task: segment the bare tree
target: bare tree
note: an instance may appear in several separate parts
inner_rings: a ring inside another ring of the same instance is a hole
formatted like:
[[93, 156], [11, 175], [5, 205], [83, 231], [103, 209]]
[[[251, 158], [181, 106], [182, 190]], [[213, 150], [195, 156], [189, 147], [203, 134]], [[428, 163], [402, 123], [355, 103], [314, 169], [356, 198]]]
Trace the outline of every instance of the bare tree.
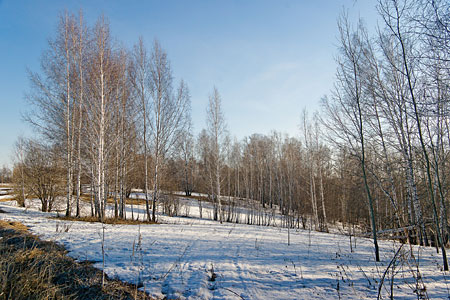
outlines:
[[220, 220], [222, 223], [222, 214], [221, 191], [221, 170], [223, 162], [222, 153], [222, 147], [226, 132], [226, 124], [222, 109], [221, 98], [217, 89], [215, 86], [212, 93], [209, 97], [209, 101], [207, 109], [207, 123], [208, 133], [211, 139], [212, 147], [211, 165], [214, 171], [214, 181], [215, 189], [213, 198], [216, 204], [214, 212], [214, 220]]
[[11, 170], [5, 165], [0, 169], [0, 183], [7, 183], [11, 182], [12, 174]]
[[107, 198], [106, 179], [108, 163], [107, 163], [114, 145], [117, 140], [117, 136], [111, 132], [114, 117], [115, 107], [115, 91], [117, 84], [115, 70], [115, 59], [111, 44], [110, 37], [109, 26], [105, 18], [101, 16], [94, 28], [93, 37], [93, 44], [90, 50], [90, 59], [87, 77], [90, 82], [89, 89], [89, 101], [84, 101], [86, 112], [86, 120], [88, 124], [85, 141], [87, 149], [89, 153], [93, 169], [92, 176], [94, 177], [95, 205], [96, 215], [103, 220]]
[[[149, 63], [150, 75], [151, 108], [149, 112], [150, 124], [152, 137], [154, 161], [154, 174], [153, 191], [152, 214], [152, 220], [156, 222], [156, 204], [159, 197], [160, 181], [160, 169], [166, 157], [173, 148], [186, 123], [185, 113], [189, 106], [190, 101], [188, 88], [182, 80], [177, 90], [174, 94], [172, 84], [172, 73], [166, 52], [162, 49], [158, 41], [155, 39]], [[147, 219], [151, 220], [149, 214]]]
[[18, 189], [18, 203], [21, 207], [25, 207], [26, 194], [25, 187], [25, 173], [24, 169], [25, 165], [25, 159], [26, 141], [23, 137], [19, 137], [15, 144], [14, 148], [15, 162], [13, 172], [13, 181], [15, 184], [15, 188]]
[[367, 133], [367, 128], [364, 116], [364, 109], [365, 101], [363, 93], [363, 78], [362, 73], [364, 48], [361, 37], [365, 34], [365, 29], [360, 22], [356, 30], [352, 32], [346, 16], [344, 15], [340, 20], [338, 24], [340, 32], [340, 47], [341, 55], [338, 60], [339, 67], [338, 67], [336, 91], [334, 97], [334, 105], [325, 101], [325, 107], [328, 119], [332, 124], [325, 124], [330, 131], [342, 136], [347, 145], [351, 145], [352, 154], [357, 156], [360, 161], [365, 190], [367, 196], [372, 228], [372, 232], [375, 250], [376, 261], [379, 261], [379, 250], [378, 246], [373, 196], [368, 182], [367, 159], [367, 153], [366, 152], [367, 142], [365, 138]]
[[315, 230], [318, 230], [319, 221], [318, 212], [317, 197], [315, 177], [315, 169], [314, 163], [318, 145], [315, 144], [314, 134], [312, 125], [308, 117], [306, 109], [302, 114], [302, 122], [304, 141], [306, 153], [305, 159], [308, 163], [309, 175], [309, 181], [310, 185], [309, 192], [310, 196]]
[[144, 190], [146, 202], [146, 211], [149, 221], [150, 219], [150, 199], [148, 195], [149, 188], [148, 175], [148, 139], [149, 133], [148, 131], [149, 115], [151, 107], [150, 98], [151, 81], [150, 64], [149, 58], [142, 37], [140, 37], [138, 42], [133, 49], [133, 61], [132, 66], [130, 69], [130, 78], [135, 91], [135, 96], [139, 99], [138, 102], [142, 112], [141, 118], [142, 120], [142, 131], [144, 154], [143, 152], [144, 166]]
[[[395, 38], [401, 51], [401, 61], [404, 68], [404, 72], [407, 82], [407, 88], [412, 105], [413, 113], [417, 128], [418, 136], [425, 161], [428, 190], [432, 206], [438, 240], [442, 253], [443, 258], [444, 270], [448, 271], [448, 264], [445, 246], [442, 239], [442, 233], [440, 228], [439, 219], [436, 206], [434, 186], [431, 171], [431, 164], [427, 147], [423, 133], [422, 120], [419, 109], [416, 84], [415, 84], [414, 61], [414, 56], [412, 52], [412, 48], [413, 38], [407, 39], [408, 24], [406, 19], [409, 5], [412, 4], [408, 1], [380, 1], [379, 9], [380, 13], [384, 20], [386, 26], [390, 32]], [[439, 177], [436, 182], [440, 183]]]
[[75, 68], [77, 68], [77, 77], [75, 81], [76, 89], [76, 101], [78, 105], [76, 113], [77, 113], [76, 118], [78, 121], [76, 131], [76, 172], [77, 170], [76, 179], [76, 217], [80, 217], [80, 207], [81, 185], [82, 163], [82, 155], [81, 151], [82, 147], [83, 117], [85, 90], [85, 79], [84, 74], [86, 66], [86, 57], [85, 50], [87, 46], [87, 42], [86, 38], [87, 34], [87, 29], [84, 23], [82, 11], [80, 11], [78, 19], [79, 19], [77, 26], [75, 28], [75, 33], [73, 36], [75, 52]]
[[75, 63], [76, 51], [75, 42], [77, 39], [77, 22], [74, 15], [65, 12], [61, 17], [57, 28], [57, 33], [54, 39], [49, 40], [49, 49], [44, 53], [41, 63], [43, 75], [36, 73], [30, 73], [30, 78], [34, 94], [30, 94], [28, 98], [35, 109], [27, 116], [27, 120], [33, 125], [50, 140], [59, 142], [64, 144], [67, 176], [66, 177], [67, 196], [66, 207], [66, 215], [70, 216], [73, 190], [73, 174], [74, 127], [75, 115], [73, 111], [75, 97], [73, 89], [73, 84], [76, 72]]
[[32, 140], [23, 141], [24, 160], [19, 166], [21, 175], [17, 184], [22, 184], [23, 194], [31, 194], [37, 197], [41, 202], [41, 210], [44, 212], [48, 212], [52, 210], [53, 204], [58, 196], [62, 195], [64, 190], [63, 169], [59, 159], [60, 155], [57, 149], [36, 142]]
[[194, 141], [192, 132], [193, 128], [190, 112], [190, 107], [186, 111], [186, 125], [179, 138], [179, 150], [183, 163], [183, 175], [182, 186], [186, 196], [191, 196], [192, 192], [194, 188], [193, 176], [192, 172], [194, 160]]

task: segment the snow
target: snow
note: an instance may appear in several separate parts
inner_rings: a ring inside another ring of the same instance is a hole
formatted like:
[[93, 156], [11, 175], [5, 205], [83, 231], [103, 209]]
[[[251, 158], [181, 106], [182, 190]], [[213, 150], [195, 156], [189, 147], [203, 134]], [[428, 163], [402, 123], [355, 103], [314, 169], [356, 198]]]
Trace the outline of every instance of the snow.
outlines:
[[0, 193], [0, 200], [6, 200], [15, 198], [15, 196], [11, 195], [1, 195]]
[[[104, 227], [105, 241], [105, 270], [108, 275], [137, 284], [142, 284], [142, 289], [157, 298], [178, 299], [328, 299], [372, 299], [377, 297], [380, 279], [401, 244], [390, 241], [380, 241], [381, 262], [375, 263], [372, 240], [358, 237], [353, 245], [354, 252], [350, 251], [349, 236], [301, 230], [290, 230], [290, 245], [286, 244], [288, 232], [285, 228], [214, 222], [194, 217], [189, 218], [160, 216], [161, 225], [103, 225], [98, 223], [72, 222], [48, 218], [56, 213], [41, 213], [34, 208], [39, 202], [28, 202], [28, 208], [15, 207], [12, 201], [0, 203], [0, 208], [8, 213], [0, 213], [0, 219], [22, 222], [42, 238], [63, 244], [69, 251], [69, 255], [81, 261], [85, 260], [94, 261], [96, 267], [102, 268], [101, 242]], [[395, 263], [393, 290], [395, 299], [417, 299], [416, 271], [417, 261], [424, 288], [423, 293], [432, 299], [449, 299], [448, 272], [442, 271], [441, 255], [433, 248], [404, 245]], [[384, 299], [389, 298], [392, 275], [390, 271], [385, 278], [382, 294]], [[195, 202], [185, 202], [193, 216], [197, 215]], [[143, 215], [144, 207], [135, 206], [134, 211]], [[90, 207], [84, 207], [82, 211], [89, 212]], [[412, 252], [416, 260], [410, 257]]]
[[10, 186], [6, 184], [0, 184], [0, 200], [9, 199], [13, 198], [14, 197], [13, 195], [9, 195], [12, 191], [13, 190], [12, 186]]

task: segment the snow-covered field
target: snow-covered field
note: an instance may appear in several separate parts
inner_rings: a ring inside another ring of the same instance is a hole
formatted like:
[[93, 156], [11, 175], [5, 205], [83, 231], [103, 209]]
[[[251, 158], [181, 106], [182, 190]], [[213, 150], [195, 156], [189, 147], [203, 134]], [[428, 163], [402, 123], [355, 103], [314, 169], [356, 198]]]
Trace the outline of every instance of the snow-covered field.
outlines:
[[[142, 283], [143, 289], [157, 298], [183, 299], [377, 299], [380, 280], [401, 244], [387, 241], [380, 241], [381, 263], [375, 263], [371, 239], [357, 238], [353, 245], [354, 253], [350, 252], [349, 237], [336, 234], [330, 234], [298, 230], [290, 230], [290, 245], [287, 244], [288, 230], [283, 228], [221, 223], [192, 217], [188, 218], [159, 216], [163, 224], [155, 225], [105, 225], [105, 270], [107, 274], [134, 283]], [[395, 299], [418, 299], [417, 294], [434, 299], [449, 299], [448, 273], [441, 270], [441, 255], [433, 248], [413, 247], [415, 260], [411, 258], [410, 246], [404, 245], [393, 262], [394, 272], [386, 272], [381, 298], [388, 299], [392, 289]], [[22, 222], [43, 238], [61, 243], [68, 249], [71, 256], [81, 260], [96, 261], [95, 267], [102, 268], [102, 224], [64, 221], [46, 218], [54, 214], [42, 213], [31, 207], [26, 209], [15, 207], [13, 201], [0, 203], [0, 208], [8, 213], [0, 213], [0, 218]], [[142, 212], [144, 208], [135, 206], [133, 210]], [[416, 272], [419, 266], [420, 275]]]

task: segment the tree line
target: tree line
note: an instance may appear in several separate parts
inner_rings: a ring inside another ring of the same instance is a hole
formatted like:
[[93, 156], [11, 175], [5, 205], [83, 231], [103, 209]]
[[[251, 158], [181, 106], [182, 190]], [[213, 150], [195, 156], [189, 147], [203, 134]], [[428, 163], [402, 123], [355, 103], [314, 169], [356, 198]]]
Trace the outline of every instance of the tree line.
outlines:
[[[444, 269], [448, 270], [445, 246], [448, 242], [449, 232], [447, 211], [449, 130], [448, 98], [449, 94], [450, 5], [444, 1], [433, 1], [381, 0], [376, 7], [383, 22], [374, 35], [370, 35], [362, 20], [352, 27], [345, 15], [338, 22], [340, 37], [337, 77], [335, 88], [331, 96], [323, 99], [326, 129], [334, 138], [336, 147], [347, 149], [359, 161], [369, 210], [376, 254], [378, 260], [377, 231], [382, 226], [376, 217], [380, 212], [377, 206], [381, 198], [388, 203], [391, 214], [390, 227], [406, 228], [413, 225], [415, 233], [413, 238], [409, 230], [404, 231], [408, 240], [413, 239], [422, 245], [429, 245], [430, 239], [434, 239], [434, 244], [441, 247], [444, 263]], [[426, 228], [426, 223], [432, 223], [432, 234]]]
[[[189, 197], [194, 191], [208, 196], [197, 198], [201, 215], [203, 201], [213, 204], [213, 219], [223, 222], [242, 222], [242, 207], [246, 208], [245, 221], [249, 224], [271, 225], [280, 215], [284, 226], [327, 231], [330, 224], [338, 222], [344, 226], [357, 225], [372, 232], [378, 259], [377, 234], [386, 229], [396, 229], [411, 243], [440, 246], [447, 270], [445, 247], [448, 243], [450, 230], [447, 217], [450, 137], [448, 103], [450, 84], [450, 5], [444, 1], [380, 0], [376, 6], [382, 21], [371, 35], [362, 21], [352, 25], [344, 12], [338, 22], [339, 31], [336, 80], [333, 91], [321, 100], [322, 110], [311, 115], [306, 110], [301, 113], [299, 135], [293, 138], [275, 131], [266, 135], [254, 134], [241, 140], [232, 137], [228, 131], [218, 88], [213, 88], [208, 100], [206, 127], [194, 136], [192, 125], [189, 89], [184, 81], [175, 84], [168, 56], [157, 40], [148, 51], [142, 38], [129, 50], [111, 37], [107, 20], [102, 16], [92, 28], [85, 24], [81, 13], [61, 15], [57, 30], [42, 58], [40, 73], [29, 73], [32, 89], [28, 96], [32, 109], [27, 119], [40, 133], [41, 140], [19, 140], [16, 147], [17, 159], [13, 174], [18, 187], [22, 187], [22, 201], [28, 193], [37, 196], [48, 208], [55, 195], [66, 197], [66, 215], [80, 216], [80, 201], [91, 201], [91, 215], [104, 219], [108, 198], [112, 198], [115, 218], [126, 218], [125, 209], [132, 188], [141, 188], [145, 195], [146, 219], [156, 220], [156, 213], [168, 193], [181, 190]], [[34, 187], [44, 182], [45, 192]], [[89, 193], [83, 195], [82, 186], [89, 186]], [[26, 184], [33, 178], [39, 182]]]

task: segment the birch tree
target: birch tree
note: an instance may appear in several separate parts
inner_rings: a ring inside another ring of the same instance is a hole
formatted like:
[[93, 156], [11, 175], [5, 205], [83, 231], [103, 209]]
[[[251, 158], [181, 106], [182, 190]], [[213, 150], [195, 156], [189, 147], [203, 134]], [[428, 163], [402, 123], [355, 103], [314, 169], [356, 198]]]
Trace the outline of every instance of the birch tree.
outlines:
[[29, 113], [26, 118], [32, 125], [50, 141], [55, 142], [57, 141], [64, 144], [66, 168], [66, 215], [70, 217], [73, 189], [73, 175], [74, 125], [75, 115], [73, 111], [74, 103], [74, 96], [73, 85], [75, 74], [75, 47], [77, 22], [74, 15], [66, 12], [60, 16], [56, 34], [54, 38], [49, 40], [49, 47], [44, 53], [41, 60], [42, 74], [30, 72], [30, 79], [32, 87], [32, 92], [27, 96], [34, 110]]
[[[189, 106], [190, 101], [189, 92], [186, 84], [182, 80], [174, 93], [172, 84], [173, 78], [171, 69], [167, 54], [161, 47], [158, 41], [155, 39], [150, 57], [149, 67], [150, 69], [150, 92], [151, 96], [150, 123], [152, 138], [154, 165], [153, 192], [152, 211], [152, 220], [156, 221], [157, 202], [159, 197], [161, 167], [166, 157], [173, 148], [176, 143], [179, 136], [186, 124], [186, 117], [185, 113]], [[150, 214], [147, 219], [150, 220]]]
[[364, 34], [365, 29], [360, 22], [356, 30], [352, 31], [347, 19], [344, 15], [338, 24], [340, 33], [340, 50], [341, 54], [338, 59], [337, 84], [334, 96], [334, 105], [329, 103], [325, 102], [325, 108], [327, 112], [327, 116], [333, 125], [328, 124], [327, 129], [340, 135], [347, 145], [351, 145], [352, 153], [359, 158], [366, 195], [368, 201], [376, 261], [379, 261], [379, 251], [377, 239], [377, 233], [373, 196], [370, 186], [369, 186], [366, 155], [367, 141], [367, 129], [364, 114], [365, 109], [364, 106], [365, 102], [363, 91], [362, 67], [364, 47], [361, 41], [361, 35]]
[[217, 89], [214, 87], [209, 99], [207, 110], [207, 127], [208, 133], [211, 139], [212, 147], [211, 165], [213, 169], [214, 183], [215, 190], [214, 191], [213, 198], [216, 204], [214, 210], [214, 220], [219, 220], [222, 222], [221, 184], [221, 170], [223, 162], [222, 147], [226, 133], [226, 123], [222, 109], [221, 98]]
[[85, 92], [85, 79], [84, 75], [86, 66], [86, 58], [85, 49], [88, 47], [86, 38], [87, 34], [87, 29], [84, 22], [82, 11], [79, 11], [78, 22], [75, 32], [73, 36], [75, 52], [75, 67], [77, 70], [77, 76], [75, 81], [76, 89], [76, 100], [77, 108], [75, 121], [77, 119], [76, 130], [76, 172], [77, 170], [76, 179], [76, 217], [80, 217], [80, 204], [81, 186], [82, 164], [82, 157], [81, 153], [82, 147], [83, 119], [84, 102]]
[[194, 186], [192, 170], [194, 161], [194, 140], [192, 132], [193, 128], [190, 111], [190, 107], [186, 109], [185, 115], [186, 121], [186, 125], [180, 136], [179, 141], [179, 146], [178, 150], [180, 153], [183, 163], [183, 174], [182, 187], [184, 192], [186, 196], [191, 196]]
[[89, 91], [89, 101], [85, 101], [86, 113], [87, 111], [86, 119], [88, 123], [87, 137], [85, 141], [90, 154], [93, 170], [92, 175], [94, 178], [95, 207], [96, 215], [103, 220], [105, 216], [105, 211], [107, 198], [106, 187], [106, 182], [107, 162], [116, 138], [110, 131], [114, 114], [114, 88], [116, 88], [114, 80], [114, 59], [110, 38], [109, 26], [105, 18], [101, 16], [94, 28], [93, 37], [93, 44], [90, 50], [90, 63], [87, 76], [90, 82]]
[[[380, 1], [379, 9], [386, 26], [397, 42], [401, 55], [401, 61], [404, 68], [404, 72], [407, 82], [407, 90], [412, 103], [413, 117], [416, 123], [418, 136], [425, 162], [427, 183], [429, 195], [431, 201], [437, 234], [439, 244], [441, 248], [443, 259], [444, 270], [448, 271], [448, 264], [445, 246], [443, 243], [442, 234], [439, 222], [435, 197], [435, 191], [433, 182], [429, 151], [425, 142], [425, 138], [423, 132], [422, 117], [419, 111], [419, 99], [415, 82], [416, 78], [414, 67], [414, 54], [412, 53], [414, 48], [412, 44], [414, 39], [411, 35], [408, 40], [408, 26], [407, 19], [408, 6], [412, 4], [408, 1]], [[440, 183], [439, 178], [437, 178], [438, 186]]]
[[142, 113], [140, 117], [142, 121], [143, 152], [144, 166], [144, 189], [146, 204], [146, 211], [148, 220], [150, 220], [150, 208], [149, 187], [148, 160], [149, 162], [148, 153], [148, 144], [149, 130], [148, 126], [149, 120], [149, 113], [151, 108], [150, 95], [151, 84], [150, 63], [148, 55], [142, 37], [140, 37], [138, 43], [134, 46], [132, 55], [133, 59], [132, 67], [130, 69], [130, 78], [135, 91], [135, 95], [138, 100], [139, 106], [141, 109]]

